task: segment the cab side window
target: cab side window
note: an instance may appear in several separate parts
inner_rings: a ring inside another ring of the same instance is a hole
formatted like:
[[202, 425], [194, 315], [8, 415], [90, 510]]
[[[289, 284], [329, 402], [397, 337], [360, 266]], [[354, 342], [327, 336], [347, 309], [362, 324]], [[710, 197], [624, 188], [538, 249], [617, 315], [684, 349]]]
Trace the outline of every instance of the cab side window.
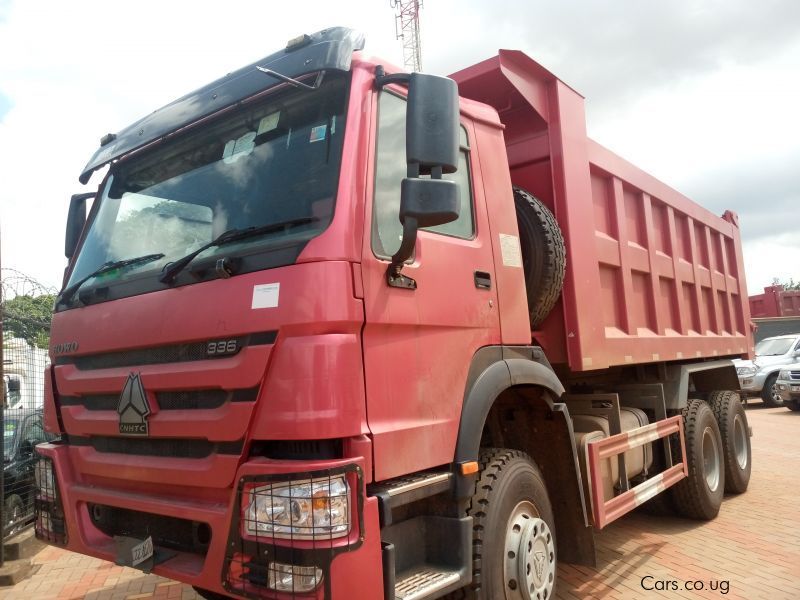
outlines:
[[[402, 238], [402, 225], [399, 219], [401, 182], [407, 175], [407, 167], [405, 159], [405, 134], [406, 100], [387, 91], [382, 91], [379, 97], [374, 200], [372, 231], [372, 246], [374, 254], [381, 258], [390, 258], [399, 248]], [[468, 155], [469, 149], [466, 129], [460, 127], [460, 148], [458, 168], [455, 174], [444, 175], [444, 178], [455, 182], [459, 185], [461, 206], [459, 218], [451, 223], [424, 229], [430, 232], [469, 240], [474, 236], [475, 230]]]

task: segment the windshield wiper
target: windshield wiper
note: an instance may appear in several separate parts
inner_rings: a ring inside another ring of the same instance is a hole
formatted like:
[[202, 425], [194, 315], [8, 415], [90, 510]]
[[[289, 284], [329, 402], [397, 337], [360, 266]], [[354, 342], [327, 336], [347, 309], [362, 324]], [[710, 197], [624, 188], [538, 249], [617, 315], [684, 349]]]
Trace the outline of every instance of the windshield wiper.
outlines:
[[198, 249], [175, 261], [167, 264], [159, 277], [160, 282], [171, 284], [179, 273], [198, 255], [211, 247], [224, 245], [233, 242], [314, 222], [319, 220], [315, 217], [303, 217], [285, 221], [259, 226], [228, 230], [206, 244], [202, 245]]
[[128, 266], [150, 262], [166, 256], [162, 253], [155, 253], [133, 258], [107, 262], [102, 265], [96, 270], [84, 277], [74, 284], [64, 289], [59, 296], [58, 303], [64, 303], [68, 302], [79, 288], [90, 279], [111, 271]]

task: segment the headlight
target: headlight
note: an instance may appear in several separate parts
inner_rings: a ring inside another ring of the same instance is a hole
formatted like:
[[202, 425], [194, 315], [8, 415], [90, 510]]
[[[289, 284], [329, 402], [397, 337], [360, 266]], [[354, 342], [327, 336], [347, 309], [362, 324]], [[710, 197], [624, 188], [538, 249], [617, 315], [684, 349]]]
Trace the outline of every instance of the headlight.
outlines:
[[791, 379], [790, 378], [790, 371], [788, 370], [781, 370], [779, 373], [778, 379], [787, 380]]
[[52, 462], [47, 459], [40, 459], [35, 463], [34, 474], [35, 482], [41, 496], [44, 498], [54, 499], [56, 496], [56, 488]]
[[750, 366], [743, 367], [737, 367], [737, 375], [740, 377], [750, 377], [754, 376], [757, 372], [757, 368]]
[[292, 481], [287, 483], [258, 485], [248, 490], [249, 499], [244, 516], [246, 534], [257, 535], [267, 534], [272, 537], [287, 539], [326, 539], [347, 535], [350, 530], [349, 486], [344, 475], [321, 479]]

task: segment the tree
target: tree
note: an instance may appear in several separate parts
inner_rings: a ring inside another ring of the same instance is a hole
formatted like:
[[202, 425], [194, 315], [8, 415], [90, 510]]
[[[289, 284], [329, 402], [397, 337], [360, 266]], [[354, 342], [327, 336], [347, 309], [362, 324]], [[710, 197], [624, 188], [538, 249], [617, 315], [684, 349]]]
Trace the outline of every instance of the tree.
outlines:
[[790, 276], [788, 282], [782, 281], [778, 278], [773, 278], [772, 285], [774, 286], [778, 285], [782, 285], [785, 290], [800, 290], [800, 281], [796, 282]]
[[24, 295], [18, 295], [3, 302], [2, 310], [3, 316], [3, 330], [4, 334], [10, 333], [15, 337], [23, 338], [29, 343], [41, 348], [47, 348], [49, 344], [51, 314], [55, 300], [55, 294], [43, 294], [38, 296]]

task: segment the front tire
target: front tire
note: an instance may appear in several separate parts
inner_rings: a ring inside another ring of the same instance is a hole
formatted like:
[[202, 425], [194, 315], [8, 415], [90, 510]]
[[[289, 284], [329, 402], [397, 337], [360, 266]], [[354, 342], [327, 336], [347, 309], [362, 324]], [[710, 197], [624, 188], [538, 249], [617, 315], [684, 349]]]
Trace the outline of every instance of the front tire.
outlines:
[[786, 403], [785, 404], [789, 410], [796, 412], [800, 412], [800, 400], [796, 399], [793, 399]]
[[[698, 399], [690, 399], [682, 412], [684, 427], [688, 476], [672, 487], [676, 507], [679, 513], [686, 517], [701, 520], [711, 520], [717, 516], [723, 499], [725, 484], [725, 470], [722, 450], [723, 446], [718, 424], [711, 409], [707, 403]], [[672, 444], [674, 463], [681, 460], [679, 444]]]
[[720, 429], [725, 465], [725, 491], [731, 493], [741, 493], [746, 492], [751, 475], [752, 457], [747, 416], [739, 398], [739, 394], [733, 391], [719, 391], [710, 393], [709, 402]]
[[777, 381], [778, 373], [773, 373], [766, 378], [761, 393], [762, 401], [769, 407], [779, 407], [783, 405], [783, 401], [775, 387]]
[[481, 453], [481, 471], [467, 513], [473, 517], [473, 583], [468, 595], [478, 600], [546, 600], [554, 597], [557, 563], [554, 518], [545, 483], [535, 463], [523, 452], [506, 449], [487, 449]]

